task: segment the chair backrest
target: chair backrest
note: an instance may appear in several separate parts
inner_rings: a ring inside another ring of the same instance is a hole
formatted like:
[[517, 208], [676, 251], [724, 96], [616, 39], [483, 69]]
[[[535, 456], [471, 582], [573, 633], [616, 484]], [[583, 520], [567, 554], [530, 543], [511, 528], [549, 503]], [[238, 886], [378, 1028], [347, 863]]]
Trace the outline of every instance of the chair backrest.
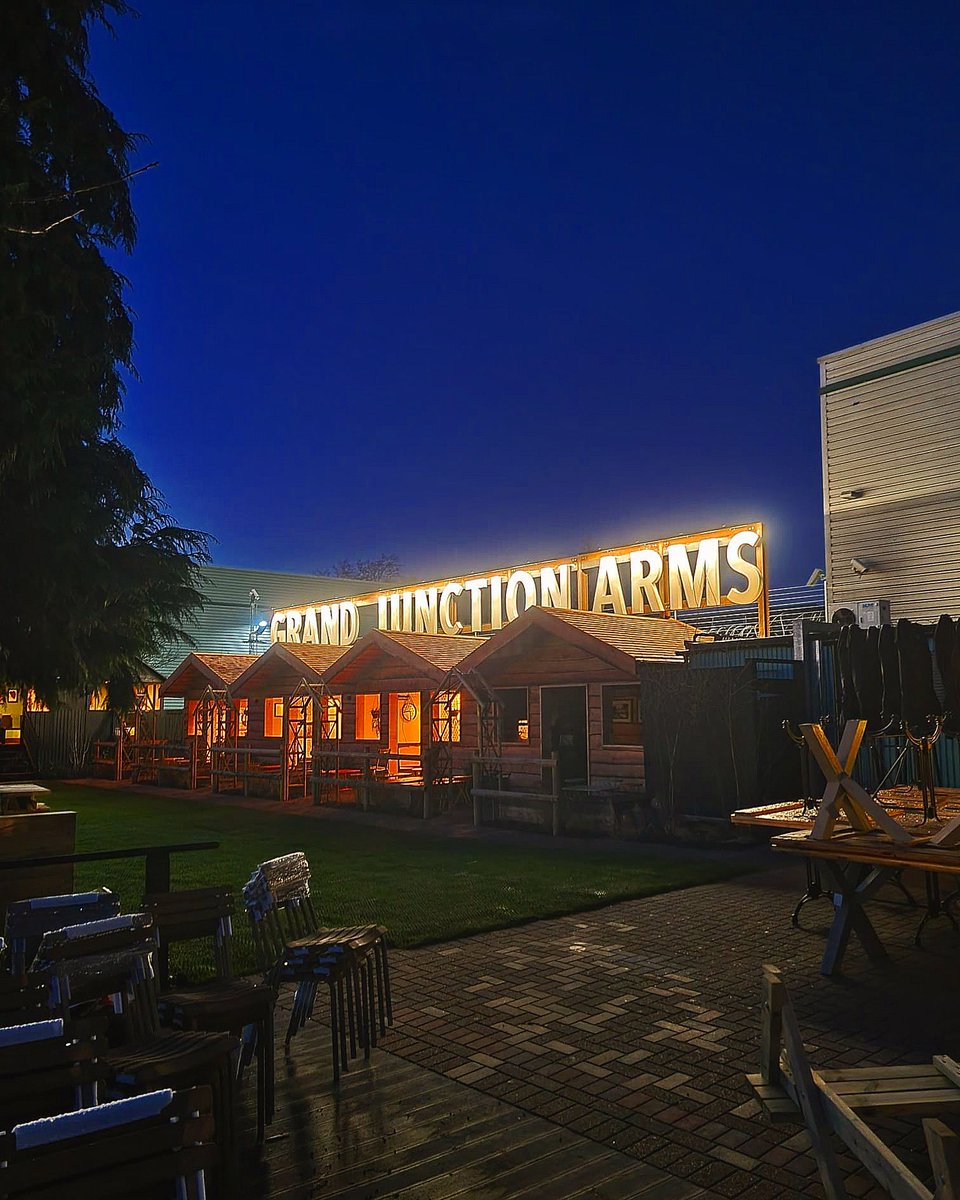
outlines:
[[107, 1049], [105, 1021], [66, 1023], [61, 1019], [48, 1019], [0, 1029], [0, 1129], [9, 1129], [16, 1124], [94, 1104], [98, 1102], [98, 1086], [108, 1075], [107, 1067], [98, 1056]]
[[47, 1000], [47, 987], [42, 979], [24, 976], [0, 975], [0, 1028], [8, 1026], [46, 1019], [49, 1015]]
[[[152, 915], [161, 948], [166, 948], [175, 943], [208, 938], [212, 944], [213, 958], [217, 975], [221, 979], [232, 979], [232, 919], [235, 907], [232, 889], [227, 886], [214, 886], [205, 888], [146, 895], [143, 904], [144, 911]], [[165, 986], [168, 980], [160, 979], [161, 986]]]
[[104, 1197], [149, 1197], [165, 1195], [197, 1200], [204, 1196], [204, 1172], [216, 1163], [211, 1089], [205, 1086], [178, 1092], [154, 1092], [49, 1119], [22, 1124], [0, 1136], [0, 1195], [33, 1200], [55, 1200], [69, 1195], [70, 1200], [100, 1200]]
[[301, 851], [260, 863], [243, 889], [244, 903], [253, 928], [254, 941], [261, 967], [266, 973], [272, 970], [287, 943], [293, 939], [308, 936], [319, 928], [319, 924], [310, 893], [310, 867], [305, 855]]
[[6, 908], [5, 933], [8, 942], [9, 970], [14, 975], [22, 974], [35, 954], [41, 939], [46, 933], [62, 927], [116, 916], [120, 910], [120, 899], [107, 889], [96, 889], [88, 892], [11, 901]]
[[112, 996], [114, 1012], [121, 1018], [123, 1038], [149, 1037], [159, 1032], [158, 987], [155, 975], [156, 935], [152, 915], [135, 913], [53, 931], [43, 937], [32, 970], [47, 981], [49, 988], [49, 1006], [52, 1012], [65, 1018], [76, 1014], [77, 1006]]

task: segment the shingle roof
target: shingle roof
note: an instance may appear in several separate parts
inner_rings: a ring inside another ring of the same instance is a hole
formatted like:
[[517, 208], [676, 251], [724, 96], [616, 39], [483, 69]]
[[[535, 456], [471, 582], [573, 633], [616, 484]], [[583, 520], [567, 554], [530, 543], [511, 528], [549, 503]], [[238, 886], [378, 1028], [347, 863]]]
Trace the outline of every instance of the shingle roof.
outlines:
[[692, 640], [699, 631], [693, 626], [675, 619], [666, 617], [628, 616], [572, 610], [548, 609], [542, 611], [620, 650], [638, 660], [673, 661], [685, 648], [685, 641]]
[[193, 656], [206, 665], [227, 685], [232, 684], [249, 665], [257, 659], [258, 655], [254, 654], [229, 654], [197, 653]]
[[387, 638], [424, 659], [432, 665], [443, 671], [449, 670], [457, 665], [482, 642], [479, 638], [467, 636], [388, 631], [379, 631]]
[[308, 667], [319, 674], [325, 673], [345, 653], [346, 647], [329, 645], [304, 644], [287, 642], [279, 643]]

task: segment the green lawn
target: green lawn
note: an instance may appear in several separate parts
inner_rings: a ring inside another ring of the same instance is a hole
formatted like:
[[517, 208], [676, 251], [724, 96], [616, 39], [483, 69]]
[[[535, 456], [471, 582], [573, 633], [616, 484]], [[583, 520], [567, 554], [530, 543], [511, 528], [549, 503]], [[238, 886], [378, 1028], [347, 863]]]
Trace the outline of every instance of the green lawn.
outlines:
[[[219, 851], [176, 855], [173, 859], [172, 886], [176, 889], [228, 882], [239, 889], [259, 861], [295, 850], [305, 851], [312, 866], [314, 895], [322, 920], [328, 924], [379, 922], [387, 927], [392, 945], [411, 947], [595, 907], [604, 904], [728, 878], [745, 870], [735, 857], [731, 863], [659, 861], [655, 856], [604, 855], [585, 842], [582, 849], [560, 850], [549, 844], [515, 847], [386, 830], [359, 824], [209, 804], [198, 801], [54, 784], [50, 807], [78, 811], [77, 851], [196, 841], [219, 840]], [[126, 912], [139, 903], [143, 886], [143, 860], [81, 864], [77, 870], [77, 887], [105, 885], [120, 893]], [[243, 915], [235, 923], [238, 971], [252, 970], [251, 949]], [[191, 974], [202, 968], [197, 955], [188, 953], [172, 963]]]

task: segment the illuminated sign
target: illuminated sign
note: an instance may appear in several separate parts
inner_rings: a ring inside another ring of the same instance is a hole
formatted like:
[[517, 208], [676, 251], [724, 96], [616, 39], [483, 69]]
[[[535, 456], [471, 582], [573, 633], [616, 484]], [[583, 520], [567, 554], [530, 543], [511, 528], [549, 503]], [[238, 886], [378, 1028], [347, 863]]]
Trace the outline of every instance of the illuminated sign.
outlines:
[[452, 635], [495, 631], [532, 606], [624, 614], [663, 614], [708, 607], [757, 604], [761, 636], [767, 629], [767, 592], [762, 525], [758, 523], [699, 534], [593, 552], [566, 559], [499, 570], [480, 576], [440, 581], [274, 612], [270, 628], [271, 641], [349, 646], [368, 628]]

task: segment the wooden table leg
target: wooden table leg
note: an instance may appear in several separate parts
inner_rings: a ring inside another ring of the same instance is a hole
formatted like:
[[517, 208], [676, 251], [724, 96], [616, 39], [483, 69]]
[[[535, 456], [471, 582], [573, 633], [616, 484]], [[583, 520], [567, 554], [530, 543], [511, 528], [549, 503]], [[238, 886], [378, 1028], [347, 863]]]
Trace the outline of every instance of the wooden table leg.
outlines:
[[829, 933], [820, 972], [827, 977], [840, 970], [851, 932], [855, 932], [867, 955], [874, 960], [885, 959], [886, 953], [863, 905], [879, 888], [889, 881], [892, 871], [886, 867], [874, 867], [863, 877], [863, 865], [825, 858], [824, 865], [835, 885], [835, 916]]

